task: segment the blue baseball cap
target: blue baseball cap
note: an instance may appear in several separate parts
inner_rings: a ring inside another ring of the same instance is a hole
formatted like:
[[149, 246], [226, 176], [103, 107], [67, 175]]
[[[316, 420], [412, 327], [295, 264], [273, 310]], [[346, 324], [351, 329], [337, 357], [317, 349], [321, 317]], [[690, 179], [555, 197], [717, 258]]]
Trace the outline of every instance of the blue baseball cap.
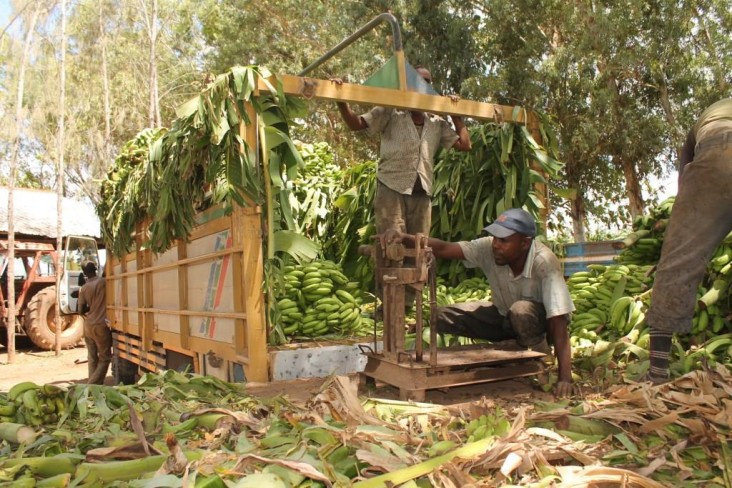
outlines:
[[505, 238], [517, 233], [525, 235], [529, 237], [535, 237], [537, 231], [535, 219], [525, 210], [518, 208], [513, 208], [507, 210], [500, 214], [496, 220], [485, 228], [484, 230], [493, 236], [500, 238]]

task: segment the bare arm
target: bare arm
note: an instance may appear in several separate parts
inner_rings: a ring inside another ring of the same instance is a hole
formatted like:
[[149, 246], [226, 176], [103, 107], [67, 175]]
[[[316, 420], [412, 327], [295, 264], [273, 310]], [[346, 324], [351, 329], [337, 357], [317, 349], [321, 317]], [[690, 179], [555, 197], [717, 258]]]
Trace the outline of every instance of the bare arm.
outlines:
[[343, 102], [337, 102], [337, 105], [342, 118], [348, 127], [352, 130], [363, 130], [369, 127], [361, 116], [355, 114], [347, 103]]
[[[444, 259], [459, 260], [464, 260], [465, 257], [462, 249], [458, 243], [444, 241], [436, 238], [428, 238], [427, 244], [432, 250], [435, 257]], [[399, 236], [402, 242], [408, 246], [414, 246], [414, 236], [407, 234], [400, 234]]]
[[572, 381], [571, 370], [571, 352], [568, 329], [568, 319], [567, 314], [548, 318], [548, 333], [554, 345], [554, 350], [558, 365], [558, 370], [559, 382], [556, 387], [556, 392], [558, 396], [568, 396], [571, 392], [571, 385]]
[[470, 151], [472, 147], [469, 133], [461, 117], [457, 116], [451, 116], [454, 126], [459, 138], [453, 146], [456, 150], [463, 151]]

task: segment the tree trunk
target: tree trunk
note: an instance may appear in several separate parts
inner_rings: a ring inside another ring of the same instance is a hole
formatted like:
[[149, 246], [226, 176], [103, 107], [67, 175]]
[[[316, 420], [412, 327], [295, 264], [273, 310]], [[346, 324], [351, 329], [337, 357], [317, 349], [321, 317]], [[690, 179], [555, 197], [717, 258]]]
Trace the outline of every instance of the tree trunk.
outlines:
[[573, 235], [574, 242], [586, 242], [586, 237], [584, 223], [586, 216], [586, 210], [584, 202], [584, 197], [581, 191], [577, 191], [575, 197], [570, 200], [570, 211], [572, 219]]
[[[61, 286], [61, 268], [60, 257], [62, 253], [62, 246], [64, 230], [63, 221], [64, 168], [65, 164], [64, 158], [65, 134], [65, 85], [66, 81], [65, 74], [66, 45], [67, 41], [66, 34], [66, 0], [61, 0], [61, 38], [60, 71], [59, 116], [58, 139], [57, 191], [57, 237], [55, 261], [54, 263], [56, 276], [56, 289], [57, 297], [60, 296]], [[60, 312], [60, 307], [56, 306], [55, 328], [55, 352], [58, 357], [61, 351], [62, 318]]]
[[701, 33], [701, 37], [704, 41], [707, 47], [707, 52], [710, 58], [713, 61], [711, 70], [714, 72], [714, 76], [718, 91], [723, 93], [727, 90], [726, 71], [720, 58], [720, 54], [713, 41], [707, 27], [707, 13], [701, 12], [697, 6], [695, 9], [696, 19], [699, 24]]
[[634, 163], [626, 159], [622, 159], [620, 162], [624, 174], [626, 185], [626, 190], [629, 201], [629, 211], [632, 218], [633, 219], [643, 214], [644, 208], [644, 203], [641, 190], [640, 183], [638, 179]]
[[104, 159], [105, 166], [110, 164], [111, 160], [111, 115], [110, 96], [109, 81], [107, 61], [107, 45], [106, 32], [104, 26], [104, 19], [103, 10], [104, 2], [100, 1], [98, 4], [99, 9], [98, 14], [98, 18], [100, 34], [101, 60], [101, 71], [103, 88], [104, 132], [104, 138], [103, 142], [104, 146], [102, 154]]
[[10, 171], [8, 185], [8, 265], [8, 303], [7, 334], [7, 343], [8, 363], [14, 362], [15, 356], [15, 322], [16, 312], [14, 264], [15, 264], [14, 241], [14, 189], [18, 158], [23, 131], [23, 99], [25, 72], [36, 23], [40, 14], [41, 5], [37, 4], [31, 16], [26, 35], [22, 57], [19, 69], [17, 88], [15, 123], [15, 137], [13, 141], [13, 149], [10, 164]]
[[684, 140], [682, 131], [678, 125], [670, 99], [667, 81], [665, 73], [662, 71], [662, 79], [659, 84], [659, 99], [665, 115], [666, 120], [672, 133], [671, 141], [678, 142], [675, 146], [676, 160], [680, 162], [681, 148]]
[[141, 0], [145, 17], [147, 22], [147, 29], [150, 42], [149, 51], [149, 108], [148, 121], [150, 127], [157, 127], [161, 125], [161, 121], [158, 96], [158, 83], [156, 57], [156, 43], [158, 32], [157, 26], [158, 14], [158, 7], [157, 0], [151, 0], [152, 6], [150, 16], [147, 15], [147, 9], [144, 0]]

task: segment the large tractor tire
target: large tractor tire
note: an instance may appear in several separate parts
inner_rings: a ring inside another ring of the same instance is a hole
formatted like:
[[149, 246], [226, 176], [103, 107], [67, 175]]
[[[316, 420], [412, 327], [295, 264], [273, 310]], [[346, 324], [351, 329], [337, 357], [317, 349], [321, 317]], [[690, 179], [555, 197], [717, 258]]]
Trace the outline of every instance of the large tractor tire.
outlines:
[[[56, 309], [56, 289], [54, 285], [41, 290], [31, 298], [25, 313], [24, 329], [27, 335], [36, 346], [45, 350], [51, 350], [55, 348], [56, 325], [55, 321]], [[77, 315], [61, 316], [62, 331], [60, 339], [62, 348], [66, 349], [75, 347], [83, 341], [83, 330], [84, 322], [82, 317]]]

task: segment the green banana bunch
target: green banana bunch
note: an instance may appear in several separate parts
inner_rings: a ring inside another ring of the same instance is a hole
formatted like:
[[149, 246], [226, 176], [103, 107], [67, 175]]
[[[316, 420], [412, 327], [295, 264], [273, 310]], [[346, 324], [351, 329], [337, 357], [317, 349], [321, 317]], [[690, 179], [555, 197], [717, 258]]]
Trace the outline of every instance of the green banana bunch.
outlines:
[[[312, 338], [330, 334], [355, 335], [363, 335], [362, 324], [364, 320], [361, 308], [364, 298], [358, 282], [349, 281], [339, 265], [328, 260], [310, 262], [305, 265], [291, 265], [284, 268], [284, 285], [282, 291], [275, 304], [276, 312], [284, 334], [289, 337], [303, 336]], [[367, 321], [366, 325], [374, 325]]]
[[31, 381], [16, 383], [8, 392], [8, 402], [0, 406], [0, 417], [13, 418], [15, 422], [33, 426], [39, 426], [44, 424], [56, 422], [60, 416], [66, 412], [65, 394], [66, 390], [55, 385], [49, 384], [39, 385]]
[[626, 264], [635, 264], [644, 265], [658, 262], [663, 242], [663, 236], [676, 197], [669, 197], [655, 207], [647, 214], [637, 217], [633, 224], [633, 231], [623, 241], [624, 250], [616, 257], [617, 261]]

